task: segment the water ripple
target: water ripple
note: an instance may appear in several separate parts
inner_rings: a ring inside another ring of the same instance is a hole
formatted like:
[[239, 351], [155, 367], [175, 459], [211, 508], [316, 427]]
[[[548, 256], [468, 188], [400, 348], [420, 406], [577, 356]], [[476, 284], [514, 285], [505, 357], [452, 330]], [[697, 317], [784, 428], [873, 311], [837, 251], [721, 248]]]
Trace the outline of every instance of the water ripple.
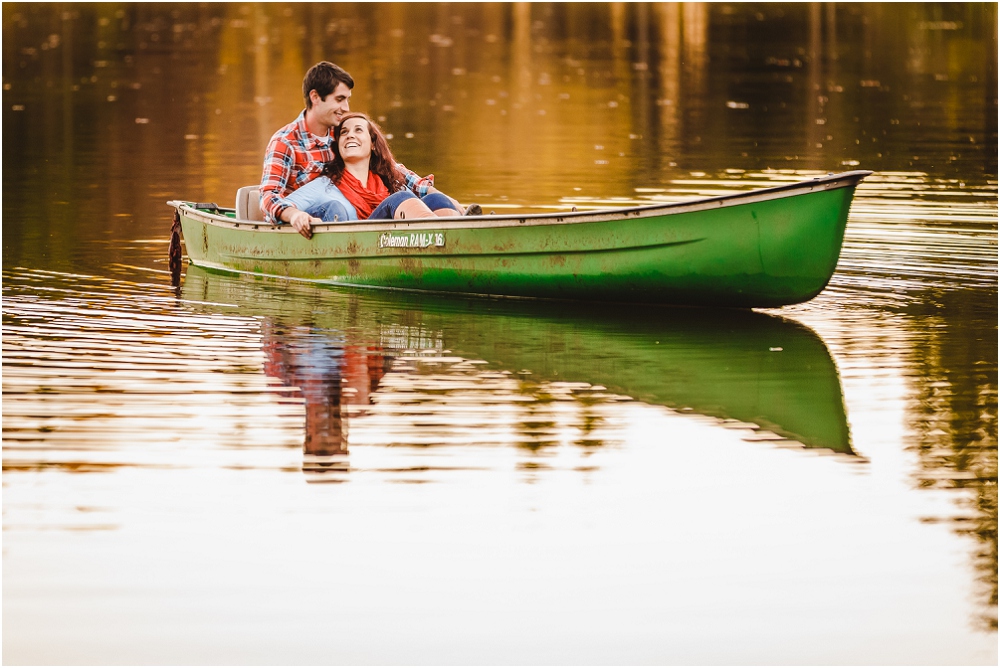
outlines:
[[[281, 397], [280, 383], [259, 373], [264, 357], [259, 344], [259, 324], [255, 319], [221, 314], [210, 316], [187, 312], [167, 286], [130, 283], [93, 277], [26, 270], [4, 270], [3, 323], [4, 470], [46, 467], [89, 470], [120, 466], [175, 466], [224, 461], [233, 463], [232, 453], [219, 457], [229, 447], [241, 450], [236, 461], [272, 466], [287, 462], [273, 455], [273, 444], [299, 445], [291, 436], [300, 419], [295, 413], [295, 400]], [[219, 430], [220, 422], [234, 429]]]

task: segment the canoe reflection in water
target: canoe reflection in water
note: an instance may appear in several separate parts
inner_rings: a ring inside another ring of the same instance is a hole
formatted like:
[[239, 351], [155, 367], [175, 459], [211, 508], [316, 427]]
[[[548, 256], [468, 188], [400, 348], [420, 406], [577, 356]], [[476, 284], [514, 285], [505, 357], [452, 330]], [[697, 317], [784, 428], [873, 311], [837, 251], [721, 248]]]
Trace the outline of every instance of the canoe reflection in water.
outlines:
[[[721, 426], [752, 430], [753, 438], [781, 440], [854, 457], [838, 372], [822, 339], [802, 324], [773, 315], [745, 310], [630, 308], [547, 302], [517, 302], [331, 288], [303, 283], [221, 275], [188, 266], [182, 295], [194, 308], [232, 308], [241, 315], [260, 319], [268, 373], [305, 400], [305, 471], [334, 471], [344, 480], [348, 439], [346, 418], [365, 415], [365, 442], [417, 446], [451, 443], [508, 444], [533, 448], [560, 441], [570, 432], [585, 432], [586, 413], [605, 399], [617, 402], [626, 398], [720, 421]], [[609, 424], [611, 441], [626, 433]]]
[[[262, 323], [262, 346], [266, 356], [263, 372], [291, 388], [284, 396], [301, 395], [304, 401], [305, 424], [303, 448], [303, 471], [313, 480], [343, 480], [322, 476], [328, 472], [344, 472], [348, 470], [348, 426], [346, 405], [366, 406], [392, 360], [373, 346], [366, 347], [346, 344], [341, 334], [309, 325], [282, 325], [266, 317]], [[363, 409], [355, 414], [364, 414]]]

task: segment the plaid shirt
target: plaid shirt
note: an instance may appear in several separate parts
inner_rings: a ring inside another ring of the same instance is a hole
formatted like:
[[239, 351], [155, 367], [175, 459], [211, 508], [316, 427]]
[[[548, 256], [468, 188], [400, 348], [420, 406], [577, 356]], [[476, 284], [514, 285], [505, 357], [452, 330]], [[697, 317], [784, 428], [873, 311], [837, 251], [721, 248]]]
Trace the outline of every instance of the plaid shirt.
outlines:
[[[320, 176], [326, 162], [334, 159], [333, 136], [319, 137], [307, 132], [304, 110], [295, 121], [283, 127], [272, 136], [266, 151], [260, 188], [260, 207], [267, 221], [273, 224], [281, 224], [280, 214], [291, 205], [284, 198], [294, 191]], [[403, 174], [407, 188], [422, 198], [434, 184], [434, 174], [421, 177], [398, 162], [397, 167]]]

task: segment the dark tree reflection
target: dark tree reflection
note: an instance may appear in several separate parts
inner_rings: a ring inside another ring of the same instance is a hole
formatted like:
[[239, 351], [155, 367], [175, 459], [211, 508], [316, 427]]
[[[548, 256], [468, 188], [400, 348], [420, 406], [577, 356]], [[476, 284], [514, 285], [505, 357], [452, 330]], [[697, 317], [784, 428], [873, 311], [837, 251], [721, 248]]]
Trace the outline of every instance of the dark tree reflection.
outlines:
[[984, 622], [993, 629], [997, 628], [998, 582], [997, 497], [997, 414], [998, 380], [997, 294], [983, 295], [975, 291], [954, 291], [929, 296], [913, 309], [923, 345], [914, 346], [912, 375], [918, 379], [918, 392], [909, 417], [916, 436], [913, 447], [919, 453], [919, 469], [914, 473], [921, 487], [964, 489], [960, 510], [950, 519], [959, 531], [974, 537], [978, 544], [974, 558], [984, 589]]

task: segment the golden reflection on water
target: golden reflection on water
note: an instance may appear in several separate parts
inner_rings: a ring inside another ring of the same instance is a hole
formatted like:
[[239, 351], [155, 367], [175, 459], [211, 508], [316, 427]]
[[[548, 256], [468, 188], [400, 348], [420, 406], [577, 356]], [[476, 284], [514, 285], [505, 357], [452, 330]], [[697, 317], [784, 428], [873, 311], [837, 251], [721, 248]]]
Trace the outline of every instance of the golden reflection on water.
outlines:
[[[177, 662], [404, 662], [427, 659], [607, 662], [995, 663], [997, 580], [997, 354], [996, 5], [483, 4], [393, 5], [328, 3], [310, 5], [4, 5], [4, 136], [3, 414], [5, 660]], [[353, 106], [378, 117], [406, 165], [436, 175], [447, 193], [497, 211], [598, 208], [721, 195], [847, 169], [876, 169], [857, 191], [837, 274], [816, 301], [766, 314], [700, 317], [457, 300], [443, 303], [188, 272], [176, 293], [166, 274], [167, 199], [214, 200], [229, 206], [236, 188], [257, 181], [265, 141], [301, 109], [301, 73], [320, 58], [343, 64], [358, 79]], [[321, 651], [301, 638], [328, 638], [344, 631]], [[239, 610], [232, 635], [215, 623]], [[181, 646], [163, 632], [176, 627], [192, 641]], [[317, 577], [316, 555], [336, 565]], [[737, 651], [716, 642], [723, 626]]]
[[[460, 199], [496, 207], [550, 205], [574, 193], [594, 199], [632, 196], [635, 188], [658, 187], [694, 172], [871, 169], [884, 173], [928, 171], [971, 185], [995, 184], [995, 102], [989, 95], [993, 6], [928, 7], [837, 4], [823, 13], [805, 6], [629, 5], [266, 5], [169, 6], [144, 4], [51, 9], [41, 5], [14, 5], [3, 15], [6, 52], [4, 119], [11, 143], [5, 155], [51, 154], [53, 160], [11, 171], [4, 183], [28, 191], [43, 180], [52, 194], [35, 215], [43, 228], [27, 227], [17, 242], [29, 249], [48, 240], [42, 230], [73, 225], [78, 214], [99, 217], [120, 238], [136, 227], [160, 229], [156, 206], [174, 197], [228, 204], [238, 187], [259, 181], [261, 155], [272, 132], [300, 112], [302, 72], [325, 57], [345, 66], [359, 82], [352, 99], [355, 108], [373, 114], [393, 136], [394, 151], [410, 168], [436, 174], [442, 187]], [[73, 255], [73, 248], [57, 236], [57, 256]]]
[[[858, 262], [857, 277], [849, 266], [817, 301], [783, 310], [811, 325], [822, 335], [836, 357], [847, 395], [856, 393], [860, 402], [851, 409], [853, 431], [857, 434], [859, 421], [888, 419], [878, 412], [899, 401], [897, 418], [905, 435], [903, 448], [913, 459], [908, 478], [914, 488], [945, 491], [952, 508], [922, 517], [926, 523], [947, 522], [957, 533], [970, 537], [985, 609], [977, 620], [984, 628], [996, 630], [997, 570], [997, 495], [997, 421], [995, 272], [995, 258], [989, 255], [996, 236], [973, 230], [934, 225], [914, 235], [915, 244], [927, 250], [915, 252], [902, 262], [873, 244], [866, 252], [874, 256], [868, 264]], [[973, 291], [951, 291], [944, 286], [948, 280], [983, 286], [985, 301]], [[887, 236], [884, 243], [898, 249], [900, 235]], [[936, 252], [943, 246], [955, 249], [952, 254]], [[953, 241], [962, 235], [969, 235], [963, 245]], [[938, 243], [927, 243], [927, 237], [937, 236]], [[831, 311], [831, 304], [838, 304], [842, 312]], [[936, 264], [942, 271], [929, 271]]]

